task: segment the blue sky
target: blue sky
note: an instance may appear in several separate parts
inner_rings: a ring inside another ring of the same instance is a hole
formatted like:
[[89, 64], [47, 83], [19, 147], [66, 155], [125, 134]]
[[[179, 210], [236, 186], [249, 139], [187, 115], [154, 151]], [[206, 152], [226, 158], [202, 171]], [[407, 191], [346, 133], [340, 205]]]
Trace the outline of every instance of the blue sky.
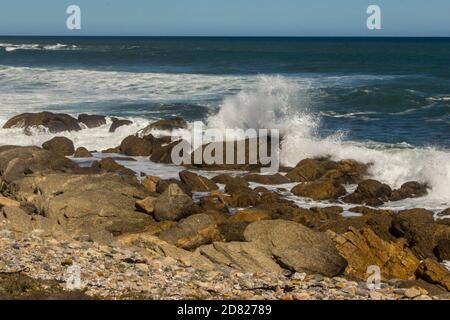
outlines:
[[[450, 0], [341, 0], [208, 0], [87, 0], [2, 0], [0, 4], [0, 35], [88, 35], [185, 36], [370, 36], [450, 36]], [[66, 29], [66, 8], [72, 4], [78, 4], [82, 10], [82, 31], [70, 31]], [[382, 30], [369, 31], [366, 27], [366, 8], [371, 4], [380, 5], [382, 12]]]

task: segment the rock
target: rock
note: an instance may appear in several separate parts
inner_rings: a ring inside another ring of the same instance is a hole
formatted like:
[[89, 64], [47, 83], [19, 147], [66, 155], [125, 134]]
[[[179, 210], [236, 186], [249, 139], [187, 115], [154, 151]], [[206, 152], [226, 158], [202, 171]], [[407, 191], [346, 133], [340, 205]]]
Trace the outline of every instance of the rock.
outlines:
[[411, 210], [405, 210], [400, 212], [394, 216], [394, 220], [391, 229], [391, 233], [398, 237], [404, 237], [413, 251], [419, 258], [424, 259], [426, 258], [437, 259], [436, 255], [435, 255], [438, 242], [442, 240], [450, 240], [450, 226], [434, 222], [433, 212], [423, 209], [413, 209]]
[[121, 153], [120, 147], [117, 147], [113, 148], [109, 148], [102, 151], [102, 153], [114, 153], [118, 154]]
[[404, 292], [405, 297], [412, 299], [421, 295], [421, 290], [417, 289], [419, 288], [412, 287], [411, 288], [407, 288]]
[[24, 128], [25, 134], [30, 135], [32, 134], [31, 129], [36, 128], [43, 127], [47, 130], [52, 133], [57, 133], [65, 131], [80, 131], [81, 129], [77, 119], [65, 114], [56, 114], [49, 112], [42, 112], [38, 113], [24, 113], [16, 116], [7, 121], [3, 128]]
[[245, 240], [244, 234], [245, 230], [249, 224], [248, 222], [236, 222], [232, 223], [227, 223], [219, 225], [219, 230], [222, 236], [226, 242], [230, 242], [235, 241], [244, 242]]
[[196, 214], [190, 216], [187, 218], [180, 221], [177, 225], [170, 229], [164, 231], [159, 234], [159, 238], [186, 250], [192, 250], [202, 245], [208, 244], [220, 240], [220, 234], [216, 223], [209, 215], [203, 214]]
[[27, 175], [38, 172], [49, 171], [70, 172], [75, 169], [79, 168], [77, 164], [70, 160], [64, 157], [49, 151], [36, 147], [11, 147], [0, 153], [0, 174], [2, 175], [2, 179], [6, 181], [11, 181], [19, 179]]
[[448, 239], [441, 239], [440, 241], [439, 239], [437, 246], [435, 250], [435, 253], [439, 260], [441, 261], [445, 260], [450, 261], [450, 240]]
[[252, 223], [246, 229], [244, 235], [246, 240], [275, 258], [278, 263], [285, 268], [298, 272], [317, 273], [327, 276], [335, 276], [341, 273], [346, 265], [345, 261], [339, 255], [333, 243], [326, 234], [315, 231], [295, 222], [279, 220], [269, 220]]
[[249, 183], [243, 178], [239, 176], [234, 177], [226, 174], [221, 174], [219, 175], [212, 178], [212, 179], [215, 183], [229, 185], [229, 190], [233, 188], [233, 186], [245, 187], [249, 187]]
[[180, 141], [176, 141], [168, 143], [163, 143], [159, 141], [155, 141], [153, 145], [153, 149], [152, 154], [150, 158], [151, 161], [157, 163], [172, 163], [172, 151], [174, 147], [180, 143]]
[[410, 182], [408, 182], [402, 185], [400, 189], [396, 190], [393, 191], [390, 197], [390, 201], [397, 201], [409, 198], [416, 198], [424, 196], [428, 194], [427, 188], [428, 188], [426, 184], [422, 184], [418, 182], [414, 181]]
[[170, 184], [167, 188], [162, 194], [155, 202], [155, 208], [154, 212], [155, 216], [158, 221], [172, 220], [179, 220], [185, 217], [186, 213], [186, 209], [193, 204], [191, 197], [187, 195], [183, 191], [178, 185], [174, 184]]
[[134, 177], [136, 173], [132, 170], [127, 168], [126, 167], [119, 164], [111, 158], [104, 158], [99, 161], [99, 163], [100, 169], [107, 172], [115, 172], [120, 174]]
[[415, 273], [419, 266], [420, 262], [409, 250], [405, 248], [405, 244], [400, 241], [394, 243], [385, 241], [379, 237], [369, 228], [365, 228], [358, 230], [351, 226], [347, 232], [342, 235], [338, 235], [332, 232], [328, 232], [336, 244], [336, 247], [342, 257], [344, 257], [348, 264], [345, 272], [350, 275], [363, 280], [367, 280], [367, 267], [375, 265], [381, 269], [381, 276], [383, 280], [388, 280], [394, 278], [408, 280], [415, 279]]
[[82, 123], [88, 127], [89, 128], [94, 128], [99, 127], [106, 124], [106, 116], [96, 115], [80, 114], [78, 117], [78, 122]]
[[155, 201], [158, 199], [155, 197], [151, 197], [152, 196], [145, 198], [146, 199], [136, 201], [136, 209], [141, 212], [149, 214], [152, 214], [154, 211]]
[[53, 173], [43, 176], [29, 176], [14, 182], [15, 197], [35, 205], [40, 215], [57, 222], [71, 237], [79, 237], [87, 235], [96, 242], [110, 242], [113, 237], [127, 232], [140, 231], [154, 220], [146, 214], [135, 212], [135, 205], [136, 199], [142, 199], [146, 197], [146, 193], [136, 184], [131, 183], [117, 175], [111, 174], [100, 174], [80, 175], [72, 174]]
[[245, 242], [231, 242], [227, 243], [215, 242], [213, 244], [200, 247], [196, 252], [205, 257], [212, 262], [216, 264], [221, 265], [242, 271], [248, 273], [262, 272], [277, 273], [282, 273], [283, 269], [268, 256], [257, 248], [254, 244]]
[[249, 208], [251, 209], [243, 210], [239, 211], [231, 216], [228, 220], [232, 223], [245, 222], [253, 222], [265, 220], [270, 220], [271, 218], [271, 212], [266, 210], [263, 210], [255, 208]]
[[112, 122], [112, 123], [110, 127], [109, 132], [114, 132], [119, 128], [123, 126], [128, 126], [132, 124], [133, 124], [133, 122], [129, 120], [120, 119], [116, 118], [111, 118]]
[[244, 177], [245, 180], [249, 182], [253, 182], [261, 184], [269, 185], [284, 184], [292, 182], [286, 177], [278, 173], [277, 174], [269, 175], [249, 174], [245, 176]]
[[142, 133], [145, 135], [150, 134], [152, 130], [162, 130], [171, 131], [177, 129], [186, 129], [187, 127], [187, 123], [184, 119], [179, 117], [175, 117], [175, 118], [163, 120], [160, 120], [154, 123], [153, 123], [142, 130]]
[[74, 154], [74, 158], [90, 158], [94, 156], [87, 150], [87, 149], [83, 147], [80, 147], [76, 149]]
[[231, 193], [231, 198], [225, 198], [230, 206], [237, 208], [241, 208], [258, 205], [260, 203], [261, 199], [260, 195], [256, 192], [249, 188], [239, 187], [230, 191], [229, 192], [229, 188], [226, 188], [226, 192]]
[[375, 180], [370, 179], [359, 183], [357, 188], [355, 192], [343, 198], [343, 202], [358, 204], [366, 204], [372, 206], [376, 206], [380, 205], [389, 200], [392, 193], [391, 188], [387, 185]]
[[215, 182], [207, 178], [198, 175], [192, 172], [184, 170], [186, 171], [180, 171], [179, 176], [182, 182], [188, 186], [193, 192], [210, 192], [219, 189]]
[[152, 193], [157, 192], [157, 185], [161, 180], [162, 179], [156, 176], [146, 176], [142, 182], [142, 186], [149, 192]]
[[121, 142], [120, 149], [122, 153], [128, 156], [149, 156], [152, 154], [153, 146], [152, 141], [152, 137], [140, 138], [136, 136], [132, 135], [126, 138]]
[[17, 201], [9, 198], [4, 197], [0, 195], [0, 208], [5, 207], [20, 207], [20, 202]]
[[419, 271], [421, 277], [426, 281], [440, 285], [450, 292], [450, 272], [445, 268], [435, 261], [431, 259], [426, 259], [421, 263]]
[[75, 152], [74, 146], [73, 142], [69, 139], [65, 137], [56, 137], [42, 144], [43, 149], [47, 150], [62, 156], [70, 156], [74, 154]]
[[345, 188], [341, 185], [329, 180], [324, 181], [318, 181], [301, 184], [294, 187], [291, 191], [294, 195], [313, 199], [314, 200], [327, 200], [336, 199], [346, 194]]

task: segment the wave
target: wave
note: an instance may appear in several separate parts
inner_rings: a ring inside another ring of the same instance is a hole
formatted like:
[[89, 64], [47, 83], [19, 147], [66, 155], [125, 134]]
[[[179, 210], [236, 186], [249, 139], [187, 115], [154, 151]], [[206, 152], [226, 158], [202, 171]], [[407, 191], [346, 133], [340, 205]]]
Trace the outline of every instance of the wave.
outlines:
[[29, 44], [16, 44], [4, 43], [0, 43], [0, 48], [4, 49], [7, 52], [12, 52], [18, 50], [71, 50], [77, 49], [79, 48], [75, 45], [71, 45], [63, 44], [58, 43], [53, 45]]
[[256, 87], [252, 90], [243, 91], [233, 97], [225, 99], [218, 113], [209, 117], [207, 122], [209, 126], [221, 129], [230, 128], [253, 129], [279, 129], [284, 138], [282, 142], [281, 155], [281, 163], [288, 166], [295, 166], [301, 159], [324, 156], [328, 156], [335, 160], [351, 159], [372, 164], [370, 171], [371, 176], [395, 188], [408, 181], [414, 180], [426, 183], [431, 187], [431, 192], [427, 198], [448, 203], [450, 199], [450, 151], [431, 147], [427, 148], [414, 148], [403, 144], [395, 146], [378, 143], [376, 147], [369, 143], [350, 141], [346, 141], [344, 132], [337, 132], [325, 137], [320, 136], [320, 117], [309, 110], [310, 97], [300, 95], [306, 92], [301, 90], [286, 78], [274, 77], [261, 77]]

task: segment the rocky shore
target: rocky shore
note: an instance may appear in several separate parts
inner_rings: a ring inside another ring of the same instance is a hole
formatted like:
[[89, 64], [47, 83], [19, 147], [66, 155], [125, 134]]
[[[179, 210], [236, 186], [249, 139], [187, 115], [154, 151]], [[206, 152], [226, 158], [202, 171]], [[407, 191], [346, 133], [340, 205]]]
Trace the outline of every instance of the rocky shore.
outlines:
[[[75, 149], [73, 142], [63, 137], [55, 137], [40, 147], [0, 146], [0, 298], [189, 299], [449, 299], [450, 273], [444, 263], [450, 260], [450, 209], [434, 212], [419, 208], [396, 212], [380, 208], [385, 203], [424, 196], [429, 192], [425, 181], [407, 181], [399, 188], [395, 189], [370, 177], [370, 163], [360, 163], [351, 159], [338, 161], [329, 158], [303, 159], [293, 168], [282, 168], [278, 174], [260, 175], [260, 164], [237, 164], [229, 166], [190, 165], [181, 170], [177, 179], [166, 179], [137, 172], [119, 163], [136, 161], [133, 157], [147, 157], [150, 162], [170, 164], [171, 149], [180, 141], [172, 142], [169, 136], [153, 136], [154, 130], [171, 130], [188, 126], [182, 118], [159, 121], [126, 138], [115, 148], [103, 151], [104, 157], [96, 160], [92, 157], [95, 151], [80, 147]], [[54, 133], [104, 125], [106, 120], [102, 116], [80, 115], [77, 119], [67, 115], [47, 113], [18, 115], [6, 123], [4, 128], [21, 127], [27, 135], [35, 128], [43, 128]], [[289, 198], [286, 194], [333, 204], [317, 207], [301, 207]], [[369, 269], [379, 267], [380, 288], [368, 289]], [[228, 169], [240, 171], [202, 176], [197, 169], [210, 171]], [[79, 269], [79, 287], [70, 286], [70, 279]], [[86, 159], [90, 166], [80, 166], [75, 159]], [[116, 126], [127, 125], [126, 120], [115, 119]], [[344, 206], [349, 207], [351, 215], [344, 214]]]

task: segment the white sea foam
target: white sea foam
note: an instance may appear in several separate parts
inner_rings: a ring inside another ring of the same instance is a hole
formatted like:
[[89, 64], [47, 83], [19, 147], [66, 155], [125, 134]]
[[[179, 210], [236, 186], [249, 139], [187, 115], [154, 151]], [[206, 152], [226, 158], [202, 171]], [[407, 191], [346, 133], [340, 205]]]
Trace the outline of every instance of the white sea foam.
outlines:
[[7, 52], [12, 52], [18, 50], [73, 50], [78, 48], [77, 46], [73, 45], [62, 44], [58, 43], [53, 45], [28, 44], [18, 44], [4, 43], [0, 43], [0, 49], [4, 49]]

